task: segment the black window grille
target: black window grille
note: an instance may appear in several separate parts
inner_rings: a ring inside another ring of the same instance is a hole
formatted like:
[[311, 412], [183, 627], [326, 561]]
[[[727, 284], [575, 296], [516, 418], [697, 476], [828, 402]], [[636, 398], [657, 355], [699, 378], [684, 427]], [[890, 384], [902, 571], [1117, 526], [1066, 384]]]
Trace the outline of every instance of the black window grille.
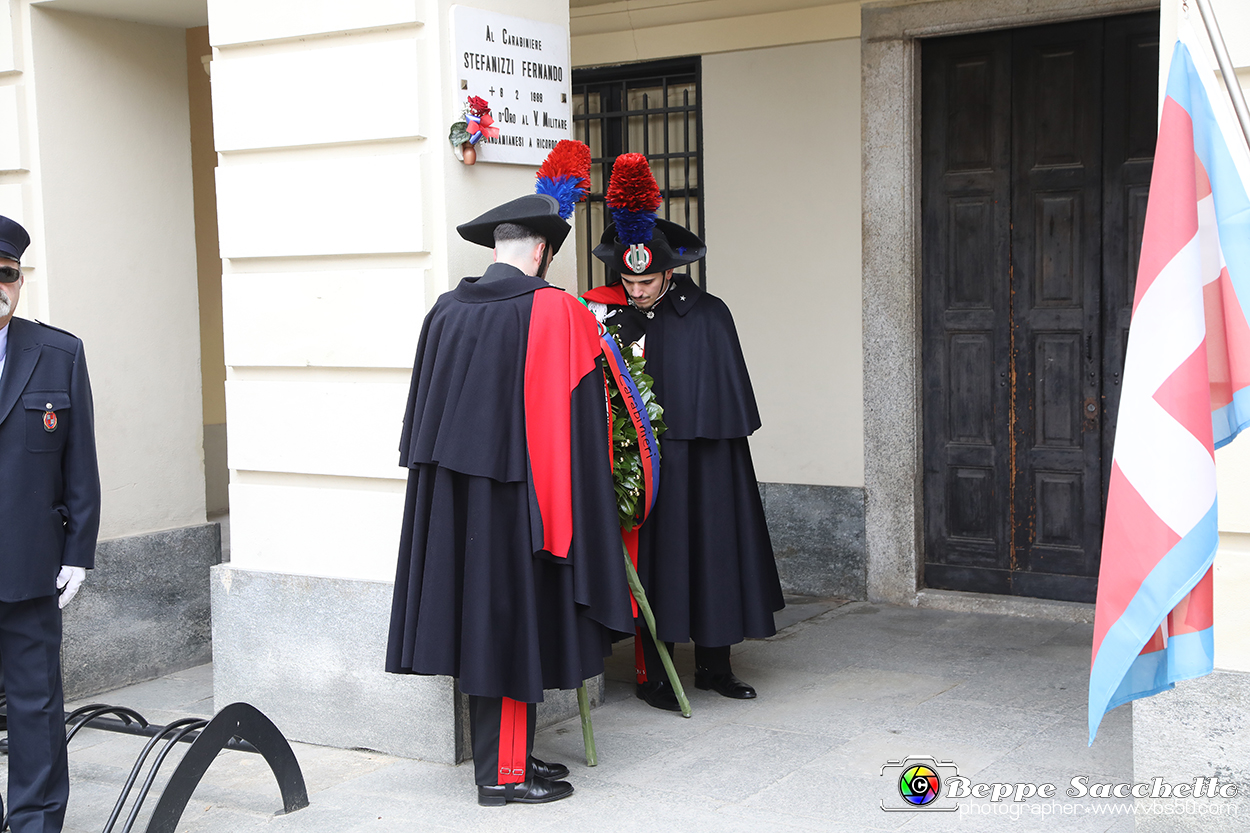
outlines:
[[[575, 217], [580, 238], [578, 257], [579, 292], [606, 283], [607, 268], [591, 254], [610, 219], [606, 213], [605, 192], [615, 158], [630, 151], [646, 155], [665, 199], [658, 215], [704, 236], [701, 100], [701, 66], [699, 57], [609, 67], [574, 70], [572, 80], [574, 137], [590, 146], [592, 156], [591, 191], [586, 201], [578, 205]], [[701, 261], [684, 272], [706, 289], [706, 264]]]

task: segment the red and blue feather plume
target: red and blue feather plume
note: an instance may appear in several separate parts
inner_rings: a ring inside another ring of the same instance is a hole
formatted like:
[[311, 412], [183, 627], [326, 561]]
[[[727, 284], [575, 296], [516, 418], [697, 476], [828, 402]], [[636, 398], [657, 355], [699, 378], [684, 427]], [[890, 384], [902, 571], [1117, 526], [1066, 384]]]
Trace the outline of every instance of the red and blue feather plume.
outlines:
[[537, 172], [536, 193], [549, 195], [558, 200], [560, 217], [567, 220], [573, 213], [576, 203], [584, 199], [590, 190], [590, 179], [591, 153], [589, 147], [582, 142], [561, 139], [548, 155]]
[[628, 153], [617, 157], [613, 167], [606, 196], [606, 202], [617, 229], [617, 238], [622, 244], [629, 245], [650, 242], [657, 217], [657, 211], [662, 204], [662, 198], [660, 190], [645, 156], [638, 153]]

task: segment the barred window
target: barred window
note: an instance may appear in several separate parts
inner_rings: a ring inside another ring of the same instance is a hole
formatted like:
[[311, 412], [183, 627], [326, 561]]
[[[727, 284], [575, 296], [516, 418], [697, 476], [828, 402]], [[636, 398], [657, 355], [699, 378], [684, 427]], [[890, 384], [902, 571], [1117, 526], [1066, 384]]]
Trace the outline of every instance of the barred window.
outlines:
[[[680, 224], [704, 238], [704, 214], [701, 203], [702, 167], [702, 139], [700, 97], [701, 64], [698, 57], [572, 71], [574, 137], [591, 147], [591, 190], [586, 201], [577, 205], [575, 219], [580, 237], [577, 255], [580, 292], [606, 283], [607, 268], [591, 254], [609, 220], [604, 199], [612, 166], [619, 155], [633, 151], [646, 155], [665, 199], [658, 216]], [[705, 263], [701, 261], [684, 272], [706, 289]]]

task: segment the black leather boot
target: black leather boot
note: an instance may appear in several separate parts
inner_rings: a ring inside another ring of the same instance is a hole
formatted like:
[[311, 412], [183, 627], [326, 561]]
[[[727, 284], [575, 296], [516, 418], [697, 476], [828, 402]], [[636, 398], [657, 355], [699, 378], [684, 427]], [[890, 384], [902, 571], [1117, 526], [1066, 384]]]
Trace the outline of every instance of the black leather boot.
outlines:
[[503, 806], [508, 803], [534, 804], [551, 802], [565, 798], [572, 794], [574, 790], [573, 786], [565, 781], [555, 781], [536, 775], [531, 775], [528, 779], [520, 783], [497, 785], [478, 785], [478, 803], [482, 806]]

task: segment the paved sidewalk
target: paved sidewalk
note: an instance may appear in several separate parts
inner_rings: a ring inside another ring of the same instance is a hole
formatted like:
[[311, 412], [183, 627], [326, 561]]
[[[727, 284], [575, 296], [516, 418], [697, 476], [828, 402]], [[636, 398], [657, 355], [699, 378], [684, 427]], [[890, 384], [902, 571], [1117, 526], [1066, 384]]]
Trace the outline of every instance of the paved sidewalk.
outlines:
[[[538, 732], [536, 755], [569, 764], [575, 795], [548, 806], [477, 807], [472, 769], [400, 759], [376, 753], [295, 744], [312, 804], [289, 816], [274, 816], [281, 804], [276, 784], [261, 757], [227, 750], [215, 761], [187, 809], [178, 830], [216, 833], [332, 831], [633, 831], [639, 828], [694, 831], [989, 831], [993, 830], [1132, 831], [1131, 800], [1071, 799], [1063, 793], [1073, 776], [1086, 775], [1090, 783], [1132, 782], [1131, 713], [1124, 707], [1106, 717], [1096, 745], [1087, 748], [1085, 698], [1092, 626], [1043, 620], [825, 600], [791, 599], [776, 637], [735, 647], [734, 671], [760, 690], [757, 701], [733, 701], [692, 688], [692, 650], [679, 645], [678, 662], [695, 711], [691, 719], [649, 708], [632, 695], [632, 641], [620, 644], [610, 664], [606, 703], [593, 712], [600, 764], [592, 770], [584, 765], [580, 727], [575, 719]], [[881, 801], [898, 802], [897, 777], [882, 777], [883, 764], [915, 753], [951, 761], [974, 782], [1055, 782], [1059, 787], [1054, 803], [1046, 817], [1025, 812], [1015, 819], [987, 813], [997, 805], [969, 799], [955, 813], [882, 812]], [[66, 830], [70, 833], [101, 831], [144, 739], [85, 729], [70, 745], [72, 795]], [[212, 713], [211, 666], [203, 666], [91, 699], [134, 708], [156, 723]], [[145, 812], [133, 829], [144, 830]]]

